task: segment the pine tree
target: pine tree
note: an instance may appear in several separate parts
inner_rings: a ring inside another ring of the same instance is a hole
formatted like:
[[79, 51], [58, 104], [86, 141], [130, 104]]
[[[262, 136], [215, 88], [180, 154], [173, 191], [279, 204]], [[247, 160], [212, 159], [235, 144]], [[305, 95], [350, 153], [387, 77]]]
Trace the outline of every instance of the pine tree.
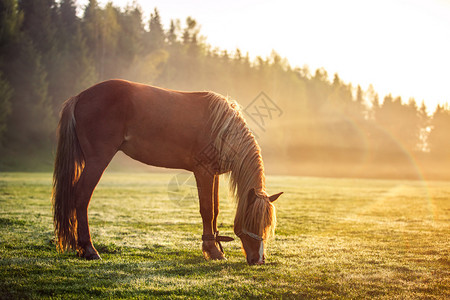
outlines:
[[15, 0], [0, 0], [0, 145], [4, 139], [4, 135], [8, 128], [7, 127], [9, 116], [11, 112], [11, 101], [14, 94], [14, 90], [10, 82], [11, 71], [15, 68], [10, 62], [15, 60], [17, 56], [17, 51], [21, 37], [20, 28], [23, 21], [23, 14], [19, 11], [17, 3]]
[[180, 29], [179, 19], [178, 21], [171, 20], [170, 25], [170, 27], [167, 33], [166, 32], [166, 37], [169, 45], [175, 45], [178, 41], [178, 33]]
[[164, 86], [170, 86], [179, 88], [183, 88], [180, 83], [179, 77], [180, 78], [184, 77], [180, 66], [185, 65], [185, 58], [183, 46], [179, 40], [180, 36], [181, 27], [180, 20], [171, 20], [171, 24], [169, 29], [166, 34], [167, 44], [166, 48], [167, 50], [167, 59], [160, 75], [155, 82]]
[[[58, 13], [58, 6], [55, 0], [20, 0], [19, 5], [24, 14], [24, 19], [22, 29], [27, 38], [31, 40], [33, 45], [33, 49], [38, 53], [39, 58], [39, 62], [42, 66], [43, 71], [46, 73], [45, 80], [48, 91], [46, 91], [51, 103], [54, 101], [52, 96], [59, 96], [60, 84], [62, 80], [60, 69], [63, 64], [62, 57], [61, 44], [57, 37], [60, 20]], [[56, 108], [53, 113], [56, 117], [59, 114]]]
[[121, 33], [121, 29], [119, 21], [119, 16], [120, 12], [118, 8], [114, 7], [110, 1], [102, 12], [101, 35], [101, 68], [99, 72], [102, 80], [104, 79], [120, 77], [121, 70], [125, 67], [120, 63], [121, 61], [118, 50], [119, 41], [119, 37]]
[[420, 138], [421, 128], [417, 105], [414, 99], [410, 99], [408, 104], [403, 104], [400, 97], [393, 98], [391, 95], [387, 95], [381, 107], [376, 113], [375, 118], [378, 125], [386, 131], [388, 140], [386, 140], [386, 148], [390, 151], [402, 151], [406, 150], [410, 152], [417, 151], [420, 147], [421, 142]]
[[200, 47], [199, 49], [198, 36], [200, 30], [198, 26], [197, 21], [191, 17], [187, 17], [186, 22], [186, 26], [183, 32], [183, 43], [187, 49], [187, 53], [192, 57], [193, 56], [197, 56], [199, 53]]
[[102, 20], [101, 11], [98, 5], [97, 0], [90, 0], [84, 12], [84, 16], [82, 22], [82, 34], [86, 39], [86, 45], [89, 52], [92, 56], [95, 66], [96, 71], [99, 75], [100, 79], [104, 77], [104, 73], [102, 61]]
[[0, 0], [0, 57], [4, 59], [7, 54], [6, 49], [8, 46], [17, 41], [20, 37], [20, 28], [23, 22], [23, 13], [18, 9], [17, 0]]
[[427, 108], [424, 101], [423, 100], [419, 109], [418, 114], [420, 133], [420, 139], [419, 150], [427, 152], [431, 149], [429, 149], [428, 140], [430, 125], [430, 118], [427, 112]]
[[97, 77], [94, 60], [87, 47], [86, 40], [83, 36], [81, 28], [82, 22], [77, 16], [75, 2], [72, 0], [63, 0], [60, 5], [58, 11], [58, 22], [57, 41], [59, 44], [60, 61], [56, 78], [53, 78], [53, 83], [57, 87], [50, 91], [54, 102], [55, 111], [58, 111], [62, 101], [88, 87], [97, 81]]
[[73, 0], [62, 0], [57, 9], [55, 41], [54, 42], [57, 48], [58, 55], [53, 57], [53, 64], [56, 64], [56, 68], [50, 70], [46, 68], [47, 71], [51, 71], [48, 76], [49, 86], [49, 93], [53, 99], [54, 115], [57, 117], [59, 113], [60, 104], [74, 92], [73, 87], [78, 74], [74, 74], [74, 64], [76, 59], [74, 55], [80, 45], [75, 45], [73, 40], [80, 30], [80, 26], [81, 22], [76, 15], [76, 7]]
[[76, 4], [75, 0], [61, 0], [59, 7], [59, 18], [60, 32], [64, 32], [67, 36], [61, 36], [61, 34], [58, 35], [58, 41], [65, 37], [69, 37], [76, 34], [80, 28], [80, 21], [76, 14]]
[[56, 8], [56, 4], [54, 0], [19, 0], [19, 6], [24, 14], [24, 19], [22, 27], [22, 30], [27, 33], [33, 42], [35, 49], [44, 56], [54, 54], [56, 45], [55, 44], [56, 26], [55, 22], [57, 17]]
[[52, 136], [53, 137], [52, 133], [56, 124], [50, 98], [48, 94], [48, 87], [47, 74], [41, 61], [41, 56], [32, 43], [31, 39], [24, 37], [22, 41], [18, 58], [14, 63], [15, 68], [10, 78], [15, 91], [12, 101], [12, 112], [8, 124], [8, 136], [13, 140], [24, 145], [38, 145], [42, 146], [47, 144]]
[[357, 114], [361, 115], [362, 116], [365, 109], [364, 98], [364, 94], [360, 85], [358, 85], [357, 88], [355, 101]]
[[419, 109], [416, 102], [414, 98], [410, 98], [407, 105], [403, 105], [403, 110], [401, 115], [400, 113], [400, 117], [403, 121], [399, 129], [399, 133], [401, 133], [401, 140], [406, 146], [409, 151], [414, 152], [420, 151], [422, 143], [421, 138], [421, 134], [422, 130], [420, 117], [419, 113]]
[[9, 83], [4, 77], [1, 71], [0, 72], [0, 147], [1, 145], [3, 140], [3, 136], [6, 131], [7, 127], [7, 122], [9, 115], [11, 111], [11, 104], [10, 100], [13, 94], [12, 89]]
[[124, 62], [124, 69], [136, 57], [147, 52], [143, 44], [144, 34], [146, 33], [142, 21], [142, 14], [141, 9], [137, 6], [128, 6], [124, 13], [119, 14], [119, 26], [120, 28], [118, 46], [118, 50], [117, 54], [119, 59]]
[[431, 122], [431, 130], [428, 140], [431, 152], [440, 159], [444, 158], [448, 159], [450, 154], [450, 110], [448, 105], [438, 105], [432, 117]]
[[153, 12], [150, 16], [149, 27], [149, 31], [147, 41], [147, 51], [150, 52], [160, 49], [164, 48], [165, 38], [165, 34], [161, 23], [161, 19], [158, 11], [156, 7]]
[[369, 115], [367, 116], [369, 120], [374, 120], [375, 118], [375, 116], [380, 108], [379, 96], [378, 95], [375, 91], [373, 85], [370, 84], [365, 94], [366, 94], [366, 96], [370, 106], [370, 108], [367, 113]]

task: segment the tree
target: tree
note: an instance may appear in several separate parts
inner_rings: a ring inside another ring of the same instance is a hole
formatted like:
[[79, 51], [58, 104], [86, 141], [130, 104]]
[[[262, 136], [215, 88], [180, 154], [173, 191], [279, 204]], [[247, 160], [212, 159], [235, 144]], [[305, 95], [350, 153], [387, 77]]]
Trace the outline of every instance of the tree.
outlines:
[[420, 139], [419, 150], [427, 152], [431, 149], [429, 149], [428, 139], [430, 127], [430, 116], [428, 115], [427, 108], [424, 101], [422, 101], [421, 105], [418, 111], [418, 116], [420, 132]]
[[12, 98], [12, 109], [11, 116], [8, 123], [8, 134], [9, 138], [19, 144], [31, 146], [32, 145], [44, 146], [50, 141], [55, 124], [51, 100], [48, 94], [48, 88], [47, 73], [41, 61], [41, 57], [30, 39], [25, 36], [21, 43], [19, 54], [17, 60], [13, 62], [14, 66], [14, 71], [10, 76], [12, 86], [15, 87], [15, 92]]
[[144, 36], [146, 32], [143, 25], [142, 18], [142, 13], [141, 9], [137, 6], [128, 6], [124, 12], [119, 14], [118, 18], [119, 24], [119, 36], [117, 56], [124, 64], [124, 68], [137, 56], [148, 52], [143, 42]]
[[102, 55], [102, 20], [101, 11], [96, 0], [90, 0], [84, 12], [83, 23], [83, 28], [82, 33], [86, 40], [86, 45], [88, 50], [91, 54], [95, 64], [95, 68], [101, 79], [104, 75]]
[[197, 56], [199, 53], [198, 35], [200, 30], [196, 21], [196, 20], [190, 17], [187, 17], [186, 22], [186, 26], [183, 32], [183, 37], [182, 35], [183, 43], [187, 48], [188, 54], [191, 56]]
[[121, 28], [119, 22], [119, 10], [109, 2], [102, 12], [101, 33], [101, 63], [99, 72], [101, 79], [117, 78], [124, 66], [119, 63], [121, 62], [118, 51], [119, 37], [121, 33]]
[[382, 106], [376, 112], [375, 117], [377, 124], [388, 134], [389, 140], [385, 140], [387, 151], [395, 151], [393, 152], [403, 151], [402, 146], [409, 152], [417, 151], [421, 142], [420, 137], [421, 131], [417, 105], [414, 99], [410, 99], [408, 104], [402, 104], [400, 96], [394, 99], [391, 95], [387, 95], [384, 99]]
[[422, 131], [422, 122], [417, 104], [414, 98], [410, 98], [407, 105], [404, 106], [404, 110], [403, 115], [404, 126], [399, 129], [403, 130], [401, 139], [408, 149], [412, 151], [422, 151], [422, 141], [421, 137]]
[[[56, 75], [52, 78], [53, 88], [49, 90], [54, 100], [53, 105], [55, 109], [56, 116], [59, 112], [59, 108], [62, 101], [88, 87], [96, 82], [98, 77], [95, 67], [95, 63], [93, 57], [86, 44], [86, 40], [83, 36], [81, 29], [81, 20], [77, 18], [71, 24], [63, 22], [59, 28], [58, 35], [58, 39], [60, 44], [59, 51], [59, 61], [58, 68], [55, 73]], [[63, 15], [62, 10], [60, 15]], [[70, 15], [73, 17], [77, 15]]]
[[77, 15], [77, 9], [75, 0], [62, 0], [56, 10], [57, 12], [56, 32], [55, 43], [57, 43], [59, 47], [59, 50], [67, 48], [71, 44], [73, 40], [75, 35], [79, 34], [81, 27], [81, 19]]
[[[308, 107], [314, 115], [321, 109], [325, 103], [331, 90], [330, 84], [328, 80], [328, 73], [323, 69], [317, 69], [314, 75], [308, 83], [308, 88], [307, 90], [308, 94], [307, 99], [308, 103]], [[337, 73], [334, 79], [338, 78]]]
[[367, 117], [366, 114], [367, 111], [364, 98], [364, 93], [360, 85], [357, 86], [355, 101], [353, 103], [352, 101], [351, 110], [351, 114], [354, 118], [358, 118], [358, 119]]
[[[429, 149], [433, 154], [448, 148], [441, 140], [448, 140], [445, 134], [448, 109], [441, 106], [430, 121], [424, 104], [419, 108], [412, 98], [407, 105], [390, 95], [386, 96], [382, 104], [372, 86], [366, 91], [345, 82], [336, 74], [330, 79], [325, 69], [318, 69], [312, 75], [308, 67], [292, 69], [288, 61], [274, 51], [267, 57], [260, 56], [253, 60], [238, 49], [233, 52], [210, 47], [200, 34], [200, 26], [194, 18], [188, 16], [181, 26], [179, 20], [172, 20], [167, 31], [163, 28], [160, 14], [157, 8], [152, 11], [149, 22], [143, 25], [142, 10], [135, 3], [122, 10], [109, 3], [100, 8], [97, 0], [89, 0], [82, 17], [76, 15], [76, 0], [0, 0], [0, 137], [9, 142], [15, 139], [17, 148], [28, 149], [20, 145], [43, 144], [53, 134], [56, 124], [56, 117], [62, 101], [101, 80], [117, 77], [183, 90], [213, 90], [239, 100], [245, 108], [263, 90], [283, 112], [283, 117], [269, 121], [280, 130], [261, 135], [262, 147], [274, 153], [289, 153], [294, 157], [300, 153], [321, 153], [321, 159], [333, 156], [333, 160], [346, 159], [354, 164], [358, 157], [380, 159], [388, 152], [397, 153]], [[264, 115], [264, 104], [259, 108]]]
[[19, 11], [17, 3], [15, 0], [0, 0], [0, 145], [3, 140], [5, 132], [6, 132], [8, 119], [11, 112], [11, 99], [14, 93], [14, 90], [10, 82], [11, 71], [15, 68], [11, 65], [11, 61], [15, 59], [21, 36], [20, 30], [23, 20], [23, 14]]
[[[22, 26], [22, 30], [26, 32], [33, 42], [35, 49], [44, 56], [48, 55], [50, 56], [56, 52], [55, 49], [56, 24], [55, 22], [57, 17], [56, 8], [56, 4], [54, 0], [19, 0], [19, 6], [24, 14], [24, 20]], [[46, 59], [52, 59], [52, 57], [43, 57]], [[47, 61], [43, 62], [48, 65]]]
[[[80, 29], [80, 21], [76, 14], [76, 5], [75, 0], [61, 0], [58, 10], [59, 12], [58, 16], [59, 26], [58, 40], [63, 40], [61, 39], [69, 38], [73, 35], [77, 34]], [[64, 35], [60, 34], [63, 33]]]
[[379, 99], [379, 95], [375, 92], [373, 85], [369, 85], [369, 86], [366, 92], [366, 96], [368, 100], [370, 106], [371, 106], [369, 110], [368, 111], [368, 119], [370, 120], [374, 120], [375, 118], [375, 116], [380, 108], [381, 107]]
[[446, 156], [450, 154], [450, 110], [448, 105], [438, 105], [432, 117], [431, 122], [431, 130], [428, 141], [430, 147], [431, 153], [432, 153], [439, 157]]
[[1, 71], [0, 72], [0, 144], [1, 146], [3, 140], [3, 136], [7, 128], [7, 123], [8, 117], [11, 111], [11, 105], [10, 100], [13, 93], [13, 91], [9, 83], [4, 77]]
[[11, 44], [19, 39], [20, 35], [20, 28], [23, 22], [23, 13], [18, 9], [17, 0], [0, 0], [0, 52], [1, 58], [5, 58], [6, 52], [6, 48]]
[[170, 27], [167, 33], [166, 32], [166, 37], [169, 45], [175, 45], [178, 41], [178, 37], [180, 29], [180, 22], [179, 20], [173, 21], [175, 20], [171, 20], [170, 25]]
[[94, 63], [88, 53], [86, 43], [81, 31], [81, 20], [76, 14], [76, 6], [74, 0], [62, 0], [56, 11], [56, 30], [54, 43], [57, 47], [58, 55], [53, 56], [52, 65], [45, 68], [48, 73], [49, 93], [53, 100], [54, 116], [58, 116], [61, 102], [96, 81]]
[[149, 24], [149, 29], [147, 47], [147, 52], [151, 52], [158, 49], [162, 49], [164, 47], [165, 39], [165, 34], [161, 23], [161, 19], [158, 11], [156, 7], [153, 13], [151, 14]]

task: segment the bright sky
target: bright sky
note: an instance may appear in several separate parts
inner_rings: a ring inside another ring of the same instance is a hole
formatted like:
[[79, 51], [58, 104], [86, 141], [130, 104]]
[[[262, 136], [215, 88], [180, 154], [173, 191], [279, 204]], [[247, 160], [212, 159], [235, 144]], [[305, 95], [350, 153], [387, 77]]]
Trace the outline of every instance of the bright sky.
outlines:
[[[382, 98], [388, 93], [401, 97], [405, 102], [413, 96], [419, 104], [424, 99], [432, 112], [437, 104], [450, 102], [450, 0], [299, 0], [295, 1], [240, 0], [217, 1], [197, 0], [155, 0], [151, 1], [137, 0], [142, 9], [147, 20], [154, 7], [158, 8], [166, 30], [171, 19], [180, 19], [183, 26], [187, 15], [195, 18], [201, 26], [201, 33], [212, 46], [233, 51], [239, 47], [243, 53], [248, 52], [252, 58], [258, 56], [266, 57], [274, 50], [287, 59], [293, 67], [308, 65], [311, 71], [323, 66], [331, 76], [337, 72], [341, 79], [354, 85], [360, 84], [364, 90], [371, 83]], [[125, 0], [112, 0], [115, 5], [122, 7], [133, 1]], [[88, 0], [78, 0], [79, 4], [84, 7]], [[99, 0], [99, 4], [103, 5], [109, 1]]]

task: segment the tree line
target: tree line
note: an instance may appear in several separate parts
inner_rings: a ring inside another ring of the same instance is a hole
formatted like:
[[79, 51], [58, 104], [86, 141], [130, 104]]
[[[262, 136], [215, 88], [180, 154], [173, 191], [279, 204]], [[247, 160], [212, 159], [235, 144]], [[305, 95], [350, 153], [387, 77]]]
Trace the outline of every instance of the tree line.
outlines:
[[282, 117], [266, 121], [268, 128], [257, 136], [270, 161], [311, 161], [326, 165], [379, 165], [382, 161], [387, 164], [411, 157], [427, 163], [449, 162], [450, 150], [450, 108], [446, 105], [439, 105], [430, 116], [424, 102], [418, 103], [413, 99], [406, 100], [388, 94], [381, 99], [372, 86], [367, 90], [344, 82], [336, 73], [332, 81], [324, 68], [312, 71], [307, 67], [293, 67], [274, 51], [268, 57], [252, 59], [238, 49], [232, 52], [212, 47], [201, 34], [199, 24], [190, 16], [185, 21], [171, 20], [169, 28], [163, 28], [160, 14], [155, 7], [148, 22], [144, 22], [143, 12], [136, 3], [121, 9], [110, 3], [101, 8], [95, 0], [90, 0], [81, 16], [77, 15], [76, 0], [0, 0], [0, 155], [0, 167], [6, 169], [14, 168], [14, 159], [19, 160], [32, 153], [50, 153], [55, 141], [55, 130], [62, 102], [95, 83], [112, 78], [121, 78], [174, 89], [189, 90], [211, 90], [230, 96], [245, 105], [249, 103], [262, 91], [283, 111]]

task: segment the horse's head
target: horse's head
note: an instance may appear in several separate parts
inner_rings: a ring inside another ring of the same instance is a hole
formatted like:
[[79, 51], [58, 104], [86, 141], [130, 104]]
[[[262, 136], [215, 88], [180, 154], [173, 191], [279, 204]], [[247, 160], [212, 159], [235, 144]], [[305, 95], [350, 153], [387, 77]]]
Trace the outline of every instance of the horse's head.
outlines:
[[258, 195], [255, 191], [255, 189], [251, 189], [248, 194], [248, 203], [245, 214], [244, 221], [240, 224], [236, 224], [234, 229], [237, 236], [241, 239], [243, 250], [249, 265], [260, 265], [265, 263], [265, 255], [264, 244], [268, 237], [274, 233], [276, 222], [276, 214], [274, 205], [272, 204], [283, 192], [270, 196]]

